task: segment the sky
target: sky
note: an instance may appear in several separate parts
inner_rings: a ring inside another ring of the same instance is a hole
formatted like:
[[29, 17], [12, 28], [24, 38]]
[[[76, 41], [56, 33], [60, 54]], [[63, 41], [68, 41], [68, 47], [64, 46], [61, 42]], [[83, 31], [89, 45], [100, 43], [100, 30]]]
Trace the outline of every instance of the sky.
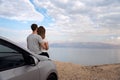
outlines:
[[96, 42], [105, 43], [116, 44], [120, 44], [120, 0], [0, 0], [0, 36], [3, 36], [8, 38], [14, 41], [15, 42], [21, 43], [25, 43], [26, 41], [27, 36], [32, 33], [31, 28], [30, 29], [31, 24], [35, 23], [39, 26], [41, 25], [45, 27], [47, 31], [46, 36], [47, 40], [51, 43], [74, 42]]

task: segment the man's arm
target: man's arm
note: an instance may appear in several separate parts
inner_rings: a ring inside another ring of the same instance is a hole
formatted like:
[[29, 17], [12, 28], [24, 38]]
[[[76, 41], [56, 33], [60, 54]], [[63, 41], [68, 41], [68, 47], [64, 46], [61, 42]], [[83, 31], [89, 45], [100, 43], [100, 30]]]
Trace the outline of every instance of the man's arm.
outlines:
[[27, 39], [27, 49], [29, 49], [28, 44], [28, 36]]

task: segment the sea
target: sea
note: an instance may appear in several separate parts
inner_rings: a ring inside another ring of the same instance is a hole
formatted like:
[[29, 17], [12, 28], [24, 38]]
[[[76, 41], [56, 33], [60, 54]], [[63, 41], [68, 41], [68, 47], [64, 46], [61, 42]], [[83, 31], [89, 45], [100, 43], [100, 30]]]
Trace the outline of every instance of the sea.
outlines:
[[57, 48], [53, 47], [50, 47], [49, 51], [48, 52], [50, 56], [51, 59], [57, 61], [67, 62], [77, 64], [88, 66], [91, 65], [96, 65], [111, 64], [115, 64], [120, 63], [120, 49], [111, 49], [107, 48], [109, 49], [104, 48], [106, 49], [101, 48], [103, 49], [99, 48], [67, 48], [55, 47]]

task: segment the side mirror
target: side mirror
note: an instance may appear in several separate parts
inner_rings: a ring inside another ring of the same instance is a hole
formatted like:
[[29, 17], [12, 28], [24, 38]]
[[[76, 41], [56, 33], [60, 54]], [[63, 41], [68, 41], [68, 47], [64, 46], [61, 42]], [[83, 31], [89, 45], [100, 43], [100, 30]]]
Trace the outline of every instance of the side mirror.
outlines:
[[29, 65], [33, 65], [34, 66], [38, 64], [39, 62], [37, 58], [32, 55], [26, 55], [28, 56], [24, 56], [26, 64]]
[[37, 58], [31, 55], [30, 56], [32, 60], [31, 61], [31, 65], [35, 65], [34, 66], [38, 64], [39, 62]]

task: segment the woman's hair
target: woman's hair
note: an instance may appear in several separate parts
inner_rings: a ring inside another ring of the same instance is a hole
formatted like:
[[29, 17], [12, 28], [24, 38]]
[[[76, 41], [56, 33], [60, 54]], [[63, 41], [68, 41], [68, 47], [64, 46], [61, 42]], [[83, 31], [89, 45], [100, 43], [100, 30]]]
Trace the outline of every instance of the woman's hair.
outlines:
[[43, 40], [45, 37], [45, 33], [46, 31], [44, 27], [42, 26], [41, 25], [38, 29], [37, 34], [38, 32], [38, 36], [39, 34], [42, 38]]

